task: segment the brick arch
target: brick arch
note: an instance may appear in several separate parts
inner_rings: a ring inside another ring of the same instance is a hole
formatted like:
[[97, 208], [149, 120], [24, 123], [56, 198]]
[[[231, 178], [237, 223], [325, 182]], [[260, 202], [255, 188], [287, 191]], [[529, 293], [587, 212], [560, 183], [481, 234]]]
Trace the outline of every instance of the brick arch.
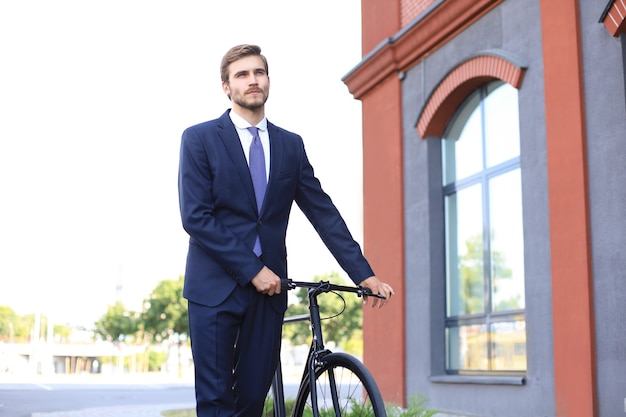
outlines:
[[626, 4], [624, 0], [611, 0], [602, 15], [600, 21], [604, 24], [606, 28], [613, 37], [617, 37], [626, 31]]
[[417, 130], [421, 138], [432, 136], [442, 136], [448, 122], [458, 107], [472, 91], [487, 82], [498, 79], [507, 82], [516, 88], [520, 87], [526, 67], [513, 57], [497, 52], [485, 52], [469, 58], [456, 67], [446, 75], [431, 94], [424, 107], [418, 119]]

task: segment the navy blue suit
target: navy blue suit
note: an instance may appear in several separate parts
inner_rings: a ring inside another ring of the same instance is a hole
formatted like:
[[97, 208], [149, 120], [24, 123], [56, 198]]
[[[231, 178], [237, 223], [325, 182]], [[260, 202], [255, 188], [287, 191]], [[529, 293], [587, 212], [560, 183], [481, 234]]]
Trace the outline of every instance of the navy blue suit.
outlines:
[[[189, 300], [190, 332], [196, 370], [196, 391], [198, 416], [258, 416], [276, 366], [280, 347], [282, 317], [287, 306], [286, 290], [271, 297], [256, 292], [250, 281], [265, 265], [281, 278], [287, 278], [286, 229], [294, 200], [314, 227], [332, 254], [354, 282], [358, 283], [374, 274], [329, 196], [323, 191], [308, 160], [301, 137], [267, 122], [270, 144], [270, 173], [263, 206], [257, 209], [249, 168], [235, 127], [226, 111], [221, 117], [186, 129], [182, 138], [179, 174], [180, 207], [183, 226], [190, 236], [183, 297]], [[254, 254], [253, 247], [258, 233], [263, 251], [261, 259]]]

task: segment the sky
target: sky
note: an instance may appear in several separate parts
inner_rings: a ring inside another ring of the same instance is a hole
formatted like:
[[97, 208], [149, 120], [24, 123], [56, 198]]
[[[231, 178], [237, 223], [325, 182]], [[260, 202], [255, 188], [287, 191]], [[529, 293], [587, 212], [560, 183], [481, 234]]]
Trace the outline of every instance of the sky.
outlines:
[[[341, 211], [356, 240], [362, 243], [362, 170], [361, 103], [354, 99], [341, 79], [361, 61], [360, 0], [301, 2], [281, 0], [223, 2], [200, 0], [108, 0], [17, 0], [0, 2], [0, 305], [12, 307], [18, 314], [41, 313], [60, 323], [90, 326], [119, 298], [129, 310], [138, 310], [159, 281], [183, 276], [188, 238], [181, 226], [178, 208], [177, 178], [180, 137], [185, 127], [221, 116], [230, 104], [222, 90], [219, 72], [220, 57], [232, 46], [243, 43], [259, 44], [268, 60], [271, 88], [265, 114], [271, 122], [303, 136], [308, 155], [323, 186]], [[287, 236], [290, 277], [301, 281], [335, 271], [343, 273], [295, 205]]]

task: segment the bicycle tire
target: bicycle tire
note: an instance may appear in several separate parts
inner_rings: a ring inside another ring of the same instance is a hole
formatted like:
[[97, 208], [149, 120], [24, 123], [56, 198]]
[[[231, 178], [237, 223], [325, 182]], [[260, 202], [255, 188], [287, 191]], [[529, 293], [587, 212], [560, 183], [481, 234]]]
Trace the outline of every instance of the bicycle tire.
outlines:
[[[320, 417], [338, 416], [347, 417], [386, 417], [386, 412], [380, 391], [373, 377], [361, 361], [353, 356], [343, 353], [330, 353], [323, 358], [323, 363], [316, 371], [315, 381], [316, 381], [317, 400]], [[299, 390], [294, 408], [293, 417], [313, 417], [313, 413], [310, 395], [310, 381], [307, 375]], [[337, 391], [338, 404], [333, 405], [333, 395], [329, 380], [329, 375], [334, 375]]]

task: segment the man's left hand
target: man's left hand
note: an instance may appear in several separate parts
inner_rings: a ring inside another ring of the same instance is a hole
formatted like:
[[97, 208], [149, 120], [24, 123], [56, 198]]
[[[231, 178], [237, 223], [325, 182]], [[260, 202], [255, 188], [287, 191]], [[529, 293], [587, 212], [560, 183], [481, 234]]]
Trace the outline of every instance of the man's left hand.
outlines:
[[[387, 304], [390, 300], [394, 292], [393, 288], [389, 284], [382, 282], [375, 276], [372, 276], [362, 281], [359, 285], [366, 288], [370, 289], [372, 292], [372, 294], [377, 294], [385, 297], [384, 299], [375, 297], [373, 297], [372, 308], [377, 306], [381, 308]], [[364, 304], [367, 304], [368, 300], [368, 297], [364, 297]]]

